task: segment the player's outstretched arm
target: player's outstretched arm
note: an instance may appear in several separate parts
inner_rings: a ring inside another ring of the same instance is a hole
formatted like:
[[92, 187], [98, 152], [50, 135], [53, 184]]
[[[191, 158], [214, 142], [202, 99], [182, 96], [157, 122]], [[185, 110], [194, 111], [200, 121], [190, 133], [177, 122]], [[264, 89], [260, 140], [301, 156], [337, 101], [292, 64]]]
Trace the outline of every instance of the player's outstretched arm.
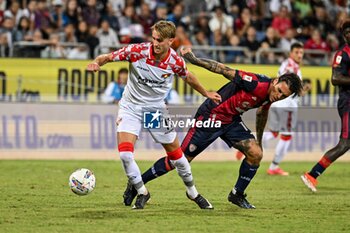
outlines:
[[228, 67], [223, 64], [213, 60], [201, 58], [197, 58], [192, 51], [191, 48], [181, 48], [180, 52], [183, 57], [193, 64], [204, 68], [212, 72], [216, 73], [221, 74], [225, 77], [230, 80], [234, 80], [236, 72], [233, 68]]
[[221, 97], [218, 93], [214, 92], [209, 92], [202, 86], [198, 80], [193, 74], [189, 72], [187, 78], [183, 80], [187, 83], [194, 89], [200, 93], [204, 96], [207, 97], [213, 101], [217, 104], [219, 104], [221, 101]]
[[350, 78], [349, 76], [345, 76], [338, 70], [333, 68], [332, 71], [332, 76], [331, 81], [333, 85], [344, 85], [349, 86], [350, 84]]
[[93, 71], [95, 72], [100, 70], [100, 67], [109, 62], [112, 62], [113, 60], [113, 56], [110, 52], [110, 54], [103, 54], [96, 57], [92, 62], [87, 65], [87, 70], [89, 71]]
[[257, 140], [262, 150], [262, 139], [264, 130], [268, 117], [268, 110], [261, 106], [261, 107], [258, 108], [256, 114], [256, 130]]

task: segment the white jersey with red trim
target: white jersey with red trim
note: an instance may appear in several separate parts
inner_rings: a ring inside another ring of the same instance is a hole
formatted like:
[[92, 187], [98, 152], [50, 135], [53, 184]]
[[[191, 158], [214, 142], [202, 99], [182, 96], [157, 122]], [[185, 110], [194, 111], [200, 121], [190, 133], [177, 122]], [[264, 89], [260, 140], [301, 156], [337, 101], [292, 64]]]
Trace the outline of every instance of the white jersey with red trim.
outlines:
[[289, 58], [285, 60], [284, 60], [281, 65], [278, 72], [278, 76], [280, 76], [286, 73], [294, 73], [298, 75], [301, 80], [302, 78], [302, 76], [299, 64], [294, 61], [293, 59]]
[[138, 44], [131, 44], [119, 50], [112, 52], [114, 62], [115, 61], [129, 61], [129, 75], [126, 87], [125, 88], [122, 99], [135, 104], [150, 105], [164, 103], [164, 100], [172, 87], [173, 81], [175, 75], [182, 78], [187, 78], [188, 72], [184, 59], [177, 54], [174, 50], [170, 48], [166, 57], [161, 61], [155, 60], [151, 43], [142, 43]]
[[[278, 72], [278, 77], [286, 73], [294, 73], [298, 75], [301, 80], [302, 80], [302, 76], [299, 64], [294, 61], [293, 59], [289, 58], [285, 60], [284, 60], [281, 65]], [[295, 109], [298, 105], [299, 99], [298, 95], [294, 97], [290, 96], [285, 99], [278, 101], [272, 104], [272, 106], [279, 107], [295, 107]]]

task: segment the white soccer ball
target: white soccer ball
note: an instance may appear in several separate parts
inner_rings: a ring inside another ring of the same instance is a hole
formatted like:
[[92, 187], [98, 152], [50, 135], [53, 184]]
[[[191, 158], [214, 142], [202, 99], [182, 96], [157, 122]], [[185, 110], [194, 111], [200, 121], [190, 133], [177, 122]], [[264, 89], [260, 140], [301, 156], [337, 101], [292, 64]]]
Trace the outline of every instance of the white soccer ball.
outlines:
[[84, 168], [80, 168], [72, 173], [69, 178], [69, 185], [71, 190], [76, 194], [82, 196], [82, 195], [86, 195], [90, 193], [94, 190], [96, 183], [96, 179], [93, 173], [93, 172], [88, 169]]

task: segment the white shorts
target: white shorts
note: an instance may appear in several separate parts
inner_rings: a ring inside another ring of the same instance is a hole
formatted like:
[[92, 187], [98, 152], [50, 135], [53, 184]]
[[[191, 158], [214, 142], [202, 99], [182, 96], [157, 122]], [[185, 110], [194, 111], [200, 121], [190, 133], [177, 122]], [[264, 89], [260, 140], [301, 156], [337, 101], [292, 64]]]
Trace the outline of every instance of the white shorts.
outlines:
[[117, 132], [125, 132], [133, 134], [139, 137], [141, 130], [146, 130], [150, 133], [156, 143], [167, 144], [173, 143], [177, 135], [173, 128], [166, 127], [162, 127], [163, 126], [162, 122], [158, 122], [161, 126], [160, 128], [156, 128], [148, 127], [149, 126], [145, 120], [145, 114], [148, 114], [148, 116], [152, 116], [149, 114], [154, 114], [158, 110], [161, 114], [160, 118], [168, 119], [168, 111], [165, 104], [146, 106], [137, 105], [126, 101], [121, 100], [119, 103], [119, 109], [117, 117]]
[[271, 106], [270, 110], [269, 111], [269, 121], [268, 126], [271, 131], [275, 132], [279, 132], [280, 134], [287, 135], [292, 135], [292, 133], [295, 129], [297, 121], [297, 112], [298, 108], [296, 107], [277, 107]]

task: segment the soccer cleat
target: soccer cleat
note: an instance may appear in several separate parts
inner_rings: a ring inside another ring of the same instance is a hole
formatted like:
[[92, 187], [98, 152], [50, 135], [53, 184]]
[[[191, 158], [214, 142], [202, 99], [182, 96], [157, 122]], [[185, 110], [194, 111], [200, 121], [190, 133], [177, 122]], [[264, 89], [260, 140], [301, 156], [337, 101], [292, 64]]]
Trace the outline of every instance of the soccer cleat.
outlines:
[[236, 192], [235, 194], [231, 191], [228, 196], [228, 201], [229, 201], [238, 206], [245, 209], [253, 209], [257, 208], [255, 206], [250, 204], [246, 198], [246, 194], [240, 194]]
[[240, 151], [238, 150], [236, 153], [236, 158], [237, 160], [241, 160], [243, 158], [244, 154]]
[[305, 174], [301, 176], [301, 178], [303, 182], [312, 192], [316, 192], [317, 191], [316, 187], [318, 182], [317, 182], [316, 178], [312, 177], [309, 173], [303, 173]]
[[208, 200], [201, 195], [199, 193], [196, 198], [192, 199], [188, 194], [186, 191], [186, 196], [192, 201], [193, 201], [202, 209], [214, 209], [214, 208]]
[[273, 169], [268, 169], [267, 172], [268, 175], [275, 175], [284, 176], [288, 176], [289, 174], [289, 173], [278, 167], [279, 168]]
[[124, 192], [123, 197], [125, 206], [130, 206], [132, 203], [134, 199], [137, 195], [137, 191], [134, 187], [129, 181], [127, 184], [126, 190]]
[[136, 201], [134, 206], [131, 208], [136, 209], [143, 209], [145, 205], [148, 201], [150, 198], [150, 194], [149, 192], [146, 194], [141, 194], [137, 195]]

